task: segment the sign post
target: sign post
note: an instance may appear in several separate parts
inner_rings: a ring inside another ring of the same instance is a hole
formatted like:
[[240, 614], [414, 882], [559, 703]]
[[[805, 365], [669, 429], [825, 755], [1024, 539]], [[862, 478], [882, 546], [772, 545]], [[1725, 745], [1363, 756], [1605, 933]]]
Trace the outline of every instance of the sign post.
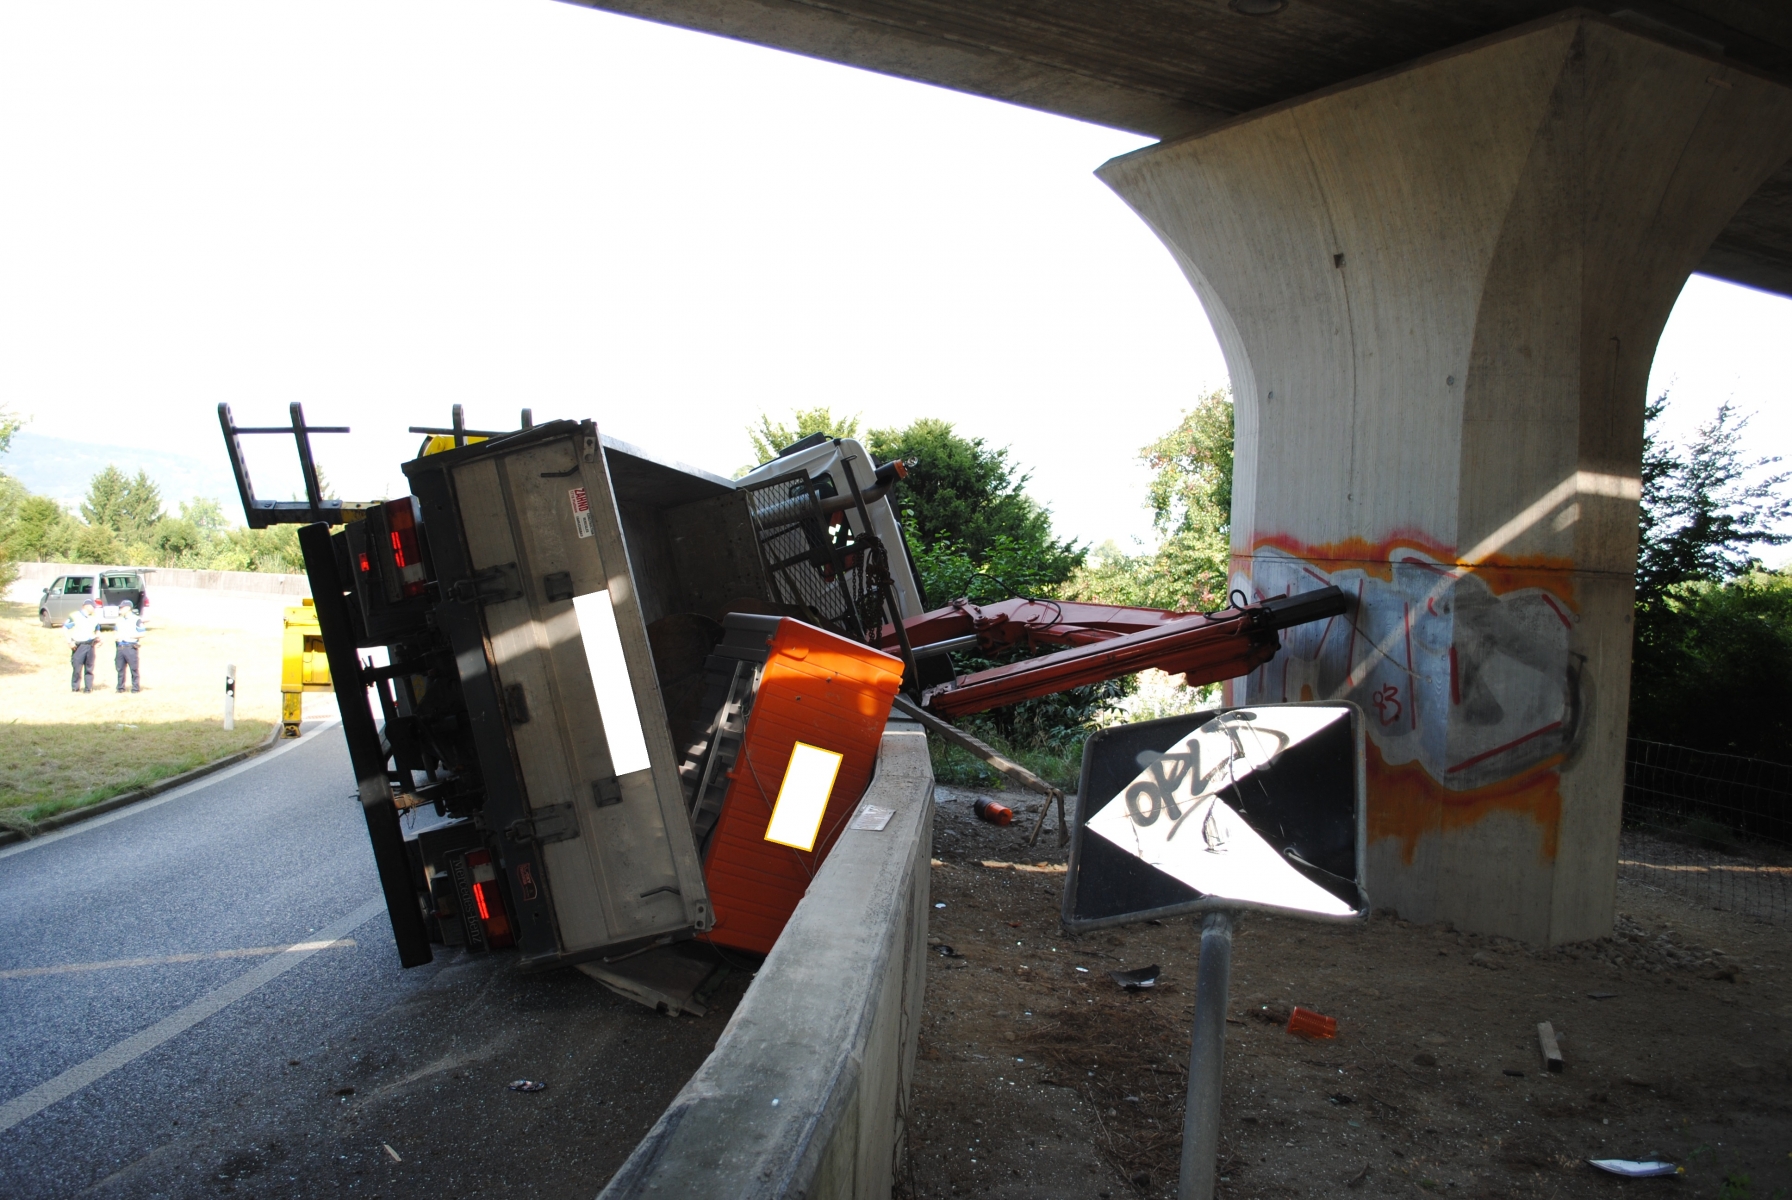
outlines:
[[1211, 1200], [1215, 1186], [1233, 922], [1238, 911], [1257, 910], [1318, 920], [1360, 920], [1370, 909], [1363, 882], [1365, 754], [1360, 713], [1347, 702], [1258, 706], [1195, 714], [1103, 730], [1090, 739], [1085, 749], [1061, 923], [1070, 933], [1177, 915], [1203, 915], [1181, 1161], [1180, 1200]]

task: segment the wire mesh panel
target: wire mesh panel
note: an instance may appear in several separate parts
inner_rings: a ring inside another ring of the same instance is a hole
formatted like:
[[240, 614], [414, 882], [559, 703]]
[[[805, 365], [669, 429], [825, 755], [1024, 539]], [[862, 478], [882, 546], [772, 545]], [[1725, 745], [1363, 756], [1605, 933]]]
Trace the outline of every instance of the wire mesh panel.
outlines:
[[1678, 893], [1713, 907], [1782, 922], [1792, 921], [1792, 765], [1632, 738], [1628, 744], [1620, 877], [1647, 886]]
[[772, 588], [781, 603], [805, 610], [810, 621], [860, 641], [870, 641], [884, 622], [888, 602], [889, 572], [880, 538], [853, 531], [844, 514], [855, 506], [852, 497], [835, 495], [828, 476], [811, 478], [800, 470], [744, 489]]

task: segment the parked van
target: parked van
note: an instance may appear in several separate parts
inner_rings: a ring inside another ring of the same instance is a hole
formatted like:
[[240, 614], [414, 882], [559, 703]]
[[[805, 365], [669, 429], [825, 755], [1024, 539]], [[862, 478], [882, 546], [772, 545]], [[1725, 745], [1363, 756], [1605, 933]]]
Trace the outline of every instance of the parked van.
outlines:
[[146, 615], [147, 593], [141, 572], [136, 570], [104, 570], [94, 574], [80, 574], [58, 577], [44, 591], [40, 600], [39, 617], [44, 626], [59, 626], [86, 602], [94, 602], [102, 630], [115, 627], [120, 602], [129, 599], [140, 617]]

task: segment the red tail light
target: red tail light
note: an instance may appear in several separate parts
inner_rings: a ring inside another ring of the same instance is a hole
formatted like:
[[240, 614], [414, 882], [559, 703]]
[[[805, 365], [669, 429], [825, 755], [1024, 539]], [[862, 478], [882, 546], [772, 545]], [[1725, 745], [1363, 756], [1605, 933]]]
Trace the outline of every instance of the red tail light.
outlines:
[[466, 863], [472, 878], [471, 889], [478, 915], [484, 930], [488, 946], [493, 949], [511, 946], [515, 940], [504, 904], [495, 866], [488, 851], [476, 850], [467, 854]]
[[418, 535], [412, 497], [386, 502], [385, 507], [394, 561], [404, 597], [410, 597], [422, 594], [428, 588]]

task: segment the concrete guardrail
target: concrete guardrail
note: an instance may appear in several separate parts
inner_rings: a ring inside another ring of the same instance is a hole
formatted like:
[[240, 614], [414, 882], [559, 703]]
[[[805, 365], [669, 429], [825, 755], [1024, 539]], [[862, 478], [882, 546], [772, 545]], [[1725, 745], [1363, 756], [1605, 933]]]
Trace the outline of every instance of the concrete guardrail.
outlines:
[[154, 567], [128, 567], [57, 563], [19, 562], [19, 584], [33, 584], [39, 590], [58, 577], [66, 575], [93, 575], [105, 570], [136, 570], [147, 574], [146, 584], [153, 599], [155, 586], [269, 594], [302, 597], [311, 595], [308, 579], [305, 575]]
[[601, 1193], [600, 1200], [654, 1196], [698, 1200], [859, 1198], [887, 1200], [898, 1165], [925, 984], [933, 780], [924, 734], [918, 725], [892, 720], [883, 738], [876, 777], [861, 803], [894, 810], [883, 831], [847, 830], [833, 849], [709, 1056]]

